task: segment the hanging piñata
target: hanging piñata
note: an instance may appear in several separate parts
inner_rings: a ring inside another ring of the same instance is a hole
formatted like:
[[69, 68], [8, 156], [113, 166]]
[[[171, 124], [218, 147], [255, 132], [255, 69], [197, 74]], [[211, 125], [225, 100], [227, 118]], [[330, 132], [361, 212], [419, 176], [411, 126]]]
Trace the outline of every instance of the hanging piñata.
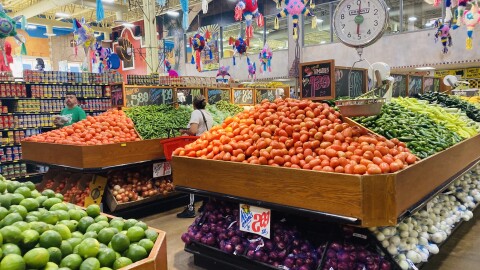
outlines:
[[[201, 71], [201, 52], [204, 50], [209, 50], [209, 49], [206, 38], [201, 35], [198, 33], [191, 38], [190, 43], [193, 50], [191, 62], [192, 64], [196, 64], [197, 71]], [[210, 57], [212, 57], [211, 52], [210, 53]]]
[[174, 78], [178, 78], [179, 76], [177, 71], [173, 69], [172, 68], [172, 67], [169, 61], [167, 60], [164, 61], [166, 71], [168, 72], [168, 76]]
[[438, 19], [435, 23], [435, 27], [437, 27], [437, 31], [435, 35], [435, 41], [436, 43], [440, 37], [441, 42], [443, 46], [443, 53], [447, 53], [448, 51], [448, 47], [452, 47], [452, 38], [450, 34], [451, 24], [451, 22], [443, 23], [442, 24], [441, 19]]
[[247, 56], [248, 72], [249, 79], [250, 77], [252, 80], [256, 79], [256, 65], [253, 61], [253, 64]]
[[83, 17], [81, 21], [74, 19], [74, 39], [76, 43], [77, 46], [81, 46], [84, 47], [85, 51], [86, 51], [91, 48], [93, 49], [96, 41], [96, 39], [94, 35], [94, 30], [86, 23], [84, 18]]
[[234, 49], [233, 58], [233, 65], [236, 65], [236, 60], [235, 56], [238, 54], [240, 57], [246, 54], [248, 44], [247, 43], [248, 39], [246, 42], [242, 37], [240, 37], [237, 39], [230, 37], [229, 41], [229, 45], [233, 45], [233, 51]]
[[245, 19], [246, 23], [245, 35], [246, 39], [253, 37], [253, 27], [252, 22], [254, 18], [258, 26], [260, 27], [264, 26], [264, 18], [262, 14], [258, 10], [258, 0], [242, 0], [237, 3], [235, 9], [235, 13], [234, 17], [236, 21], [240, 21], [242, 19], [242, 15]]
[[[17, 16], [13, 18], [9, 17], [5, 12], [2, 5], [0, 3], [0, 39], [2, 40], [8, 37], [14, 37], [20, 44], [21, 42], [21, 53], [22, 55], [26, 55], [26, 53], [25, 38], [17, 33], [16, 28], [16, 26], [17, 22], [21, 21], [21, 25], [23, 30], [24, 28], [26, 23], [25, 18], [24, 16]], [[0, 49], [4, 51], [5, 49], [4, 47], [0, 48]]]
[[466, 25], [467, 29], [466, 49], [470, 49], [469, 50], [473, 48], [473, 32], [477, 24], [480, 24], [480, 13], [477, 0], [474, 4], [472, 3], [471, 9], [467, 11], [464, 12], [463, 17], [463, 23]]
[[221, 76], [223, 80], [224, 78], [225, 80], [225, 76], [227, 76], [231, 77], [231, 75], [229, 73], [229, 68], [231, 67], [227, 66], [221, 66], [218, 71], [216, 77], [217, 77]]
[[291, 14], [293, 21], [293, 38], [298, 39], [299, 15], [303, 14], [304, 16], [308, 16], [312, 17], [312, 28], [316, 28], [317, 22], [316, 17], [310, 9], [313, 9], [315, 6], [312, 0], [274, 0], [277, 4], [277, 8], [281, 8], [282, 1], [286, 2], [285, 3], [284, 8], [282, 8], [281, 12], [276, 15], [275, 20], [274, 28], [279, 30], [279, 18], [284, 17]]
[[261, 63], [260, 73], [264, 72], [262, 71], [268, 72], [266, 71], [271, 72], [271, 60], [273, 56], [273, 52], [272, 51], [269, 47], [268, 44], [265, 44], [263, 49], [262, 50], [259, 54], [260, 63]]

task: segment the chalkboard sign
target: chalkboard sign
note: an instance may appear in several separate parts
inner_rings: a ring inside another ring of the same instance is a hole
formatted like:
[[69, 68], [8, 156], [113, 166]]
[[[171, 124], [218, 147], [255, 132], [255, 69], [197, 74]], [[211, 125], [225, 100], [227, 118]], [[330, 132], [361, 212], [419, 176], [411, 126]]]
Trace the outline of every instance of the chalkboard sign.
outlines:
[[395, 79], [393, 87], [393, 91], [392, 96], [395, 97], [406, 97], [407, 95], [407, 75], [402, 75], [398, 74], [394, 75], [392, 74], [391, 76]]
[[367, 79], [366, 74], [366, 69], [353, 69], [350, 78], [350, 85], [351, 89], [349, 92], [349, 85], [348, 80], [349, 78], [350, 68], [344, 68], [336, 67], [335, 72], [335, 97], [353, 97], [351, 98], [357, 97], [361, 95], [365, 92]]
[[150, 105], [167, 104], [173, 104], [173, 89], [171, 88], [152, 87], [146, 86], [125, 86], [125, 104], [127, 107], [142, 106]]
[[177, 89], [176, 87], [177, 99], [178, 97], [178, 93], [183, 93], [183, 94], [185, 98], [185, 102], [180, 104], [187, 105], [191, 105], [193, 104], [193, 100], [196, 96], [200, 95], [204, 95], [204, 88], [187, 87], [183, 88], [184, 87], [178, 87]]
[[207, 95], [208, 103], [212, 105], [216, 104], [218, 102], [223, 100], [224, 101], [230, 102], [230, 92], [231, 92], [229, 88], [211, 88], [213, 89], [207, 88]]
[[423, 93], [432, 92], [433, 92], [434, 88], [434, 78], [432, 77], [426, 77], [424, 78], [423, 87]]
[[325, 61], [322, 61], [306, 63], [301, 63], [299, 66], [300, 74], [300, 90], [301, 98], [306, 99], [318, 100], [331, 99], [335, 99], [335, 65], [334, 60], [329, 60]]
[[254, 94], [253, 96], [254, 91], [253, 89], [235, 88], [233, 88], [233, 103], [239, 105], [254, 105]]
[[433, 91], [436, 92], [440, 92], [440, 78], [434, 78], [433, 83]]
[[265, 89], [255, 89], [256, 95], [256, 103], [261, 103], [262, 100], [266, 99], [272, 102], [276, 99], [276, 89], [274, 88], [267, 88]]
[[123, 84], [116, 84], [114, 85], [110, 85], [111, 101], [112, 107], [124, 106], [123, 89]]
[[423, 86], [423, 76], [409, 76], [408, 83], [408, 96], [412, 97], [416, 95], [417, 94], [422, 94]]

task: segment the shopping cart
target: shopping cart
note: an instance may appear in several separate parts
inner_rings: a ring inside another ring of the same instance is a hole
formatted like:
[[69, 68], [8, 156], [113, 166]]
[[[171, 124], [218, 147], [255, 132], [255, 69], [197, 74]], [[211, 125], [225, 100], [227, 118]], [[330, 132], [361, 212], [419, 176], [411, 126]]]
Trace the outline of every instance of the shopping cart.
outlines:
[[168, 133], [169, 134], [169, 138], [161, 140], [160, 142], [163, 146], [164, 154], [167, 161], [171, 161], [173, 153], [177, 148], [183, 147], [195, 141], [200, 137], [196, 136], [182, 136], [174, 137], [170, 138], [170, 134], [173, 136], [176, 129], [170, 129]]

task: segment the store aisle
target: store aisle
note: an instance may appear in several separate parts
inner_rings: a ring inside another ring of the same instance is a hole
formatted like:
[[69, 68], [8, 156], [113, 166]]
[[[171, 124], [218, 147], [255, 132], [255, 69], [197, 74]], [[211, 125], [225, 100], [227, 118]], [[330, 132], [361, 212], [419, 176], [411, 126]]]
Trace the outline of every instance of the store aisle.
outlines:
[[[446, 244], [440, 249], [440, 253], [432, 258], [422, 270], [450, 270], [454, 269], [465, 270], [475, 270], [479, 269], [480, 261], [480, 211], [476, 211], [474, 219], [462, 225], [451, 237]], [[169, 270], [201, 270], [204, 268], [196, 267], [193, 263], [193, 256], [183, 250], [184, 245], [180, 238], [182, 233], [186, 232], [188, 227], [193, 221], [193, 219], [180, 219], [176, 218], [176, 214], [184, 209], [176, 209], [167, 212], [154, 215], [141, 219], [149, 225], [167, 232], [167, 253]]]

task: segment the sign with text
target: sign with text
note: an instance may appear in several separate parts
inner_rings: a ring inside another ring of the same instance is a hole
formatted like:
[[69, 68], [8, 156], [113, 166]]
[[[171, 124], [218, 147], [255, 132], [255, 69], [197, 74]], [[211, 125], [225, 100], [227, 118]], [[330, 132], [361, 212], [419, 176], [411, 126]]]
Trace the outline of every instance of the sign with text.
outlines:
[[390, 75], [394, 78], [393, 92], [392, 95], [394, 97], [406, 97], [407, 95], [407, 75], [395, 74]]
[[112, 85], [108, 86], [110, 87], [112, 107], [124, 106], [123, 89], [123, 84], [117, 84], [116, 85]]
[[432, 77], [424, 77], [423, 89], [423, 93], [433, 92], [434, 90], [434, 78]]
[[162, 177], [162, 176], [171, 175], [171, 167], [169, 162], [160, 162], [158, 163], [154, 163], [153, 166], [153, 178]]
[[306, 63], [302, 63], [299, 65], [300, 75], [300, 90], [301, 98], [306, 99], [318, 100], [333, 99], [335, 98], [335, 65], [334, 60], [329, 60], [325, 61], [322, 61]]
[[142, 106], [150, 105], [169, 104], [173, 104], [173, 88], [149, 87], [144, 87], [134, 86], [136, 87], [129, 86], [125, 86], [125, 104], [127, 107]]
[[255, 90], [256, 94], [256, 103], [260, 103], [265, 99], [271, 101], [269, 102], [273, 102], [275, 100], [276, 96], [276, 89], [272, 88], [268, 89], [257, 89]]
[[233, 91], [233, 103], [239, 105], [254, 105], [254, 94], [253, 96], [254, 90], [252, 89], [234, 88]]
[[259, 207], [247, 205], [248, 204], [239, 204], [240, 224], [240, 230], [246, 232], [256, 234], [270, 239], [271, 212], [271, 210]]
[[[365, 69], [354, 69], [350, 71], [350, 68], [346, 68], [336, 67], [335, 72], [335, 97], [349, 97], [354, 98], [359, 96], [366, 92], [366, 86], [367, 78]], [[351, 71], [350, 80], [350, 90], [349, 87], [349, 75]]]
[[213, 105], [222, 100], [228, 102], [230, 102], [230, 89], [228, 88], [219, 88], [213, 89], [207, 88], [208, 103], [211, 105]]
[[412, 97], [416, 95], [417, 94], [422, 94], [423, 86], [423, 76], [409, 76], [408, 89], [408, 96]]
[[480, 68], [469, 68], [465, 70], [465, 78], [480, 78]]
[[183, 94], [185, 98], [185, 103], [181, 103], [187, 105], [192, 105], [195, 97], [200, 95], [204, 95], [204, 88], [200, 88], [188, 87], [189, 88], [178, 87], [177, 89], [176, 87], [177, 96], [178, 98], [178, 93], [183, 93]]

